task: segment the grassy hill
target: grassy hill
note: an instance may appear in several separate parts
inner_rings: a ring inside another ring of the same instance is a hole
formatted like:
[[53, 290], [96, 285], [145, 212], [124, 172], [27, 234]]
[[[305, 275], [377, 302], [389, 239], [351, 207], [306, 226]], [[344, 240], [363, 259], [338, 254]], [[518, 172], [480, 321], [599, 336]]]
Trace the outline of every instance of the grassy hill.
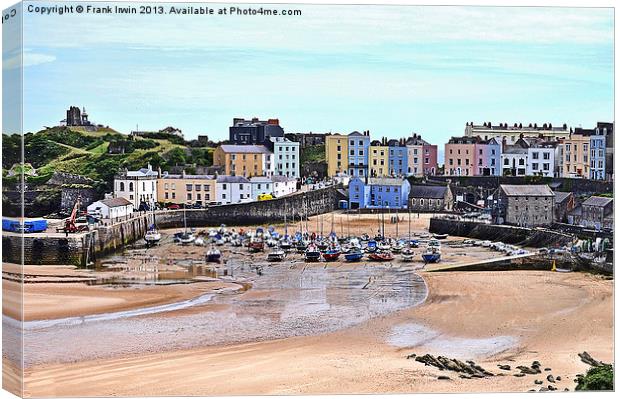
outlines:
[[[109, 128], [99, 128], [96, 132], [77, 127], [54, 127], [34, 133], [28, 133], [23, 136], [25, 161], [37, 169], [38, 178], [26, 178], [33, 184], [43, 182], [56, 171], [80, 174], [102, 182], [110, 189], [114, 174], [121, 168], [136, 169], [146, 166], [149, 162], [154, 168], [160, 167], [165, 170], [171, 166], [192, 163], [203, 165], [212, 165], [212, 148], [188, 148], [182, 139], [174, 135], [159, 134], [155, 137], [130, 137]], [[3, 135], [3, 153], [2, 166], [6, 184], [18, 178], [6, 178], [7, 172], [15, 163], [19, 163], [21, 151], [21, 137], [17, 135]]]

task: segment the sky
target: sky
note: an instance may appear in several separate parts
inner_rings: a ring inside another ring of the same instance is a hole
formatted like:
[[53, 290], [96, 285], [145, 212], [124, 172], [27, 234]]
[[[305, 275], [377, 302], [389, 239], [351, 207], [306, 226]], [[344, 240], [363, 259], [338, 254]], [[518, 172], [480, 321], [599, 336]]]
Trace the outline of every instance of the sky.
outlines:
[[[39, 15], [25, 11], [23, 44], [24, 104], [24, 131], [35, 131], [58, 124], [69, 105], [85, 106], [92, 120], [126, 133], [139, 126], [139, 130], [157, 130], [170, 125], [182, 129], [187, 139], [205, 133], [213, 140], [226, 139], [233, 117], [278, 118], [286, 132], [340, 132], [370, 130], [372, 136], [398, 138], [416, 132], [439, 147], [452, 136], [463, 134], [466, 122], [531, 123], [592, 127], [598, 121], [613, 121], [613, 9], [558, 8], [289, 5], [302, 11], [302, 16], [257, 16], [89, 15], [85, 14]], [[14, 73], [20, 64], [18, 47], [3, 53], [3, 73]], [[40, 5], [54, 5], [59, 3], [36, 2]]]

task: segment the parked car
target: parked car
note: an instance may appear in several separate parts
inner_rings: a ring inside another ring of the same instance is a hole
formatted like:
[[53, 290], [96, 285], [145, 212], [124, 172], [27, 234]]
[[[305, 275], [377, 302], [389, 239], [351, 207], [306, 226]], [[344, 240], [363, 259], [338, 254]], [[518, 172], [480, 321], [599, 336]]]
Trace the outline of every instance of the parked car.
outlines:
[[180, 209], [180, 206], [177, 204], [171, 204], [173, 205], [169, 205], [167, 209], [172, 210], [176, 210]]
[[194, 209], [202, 209], [202, 205], [200, 204], [196, 204], [198, 203], [191, 205], [191, 207], [189, 208]]

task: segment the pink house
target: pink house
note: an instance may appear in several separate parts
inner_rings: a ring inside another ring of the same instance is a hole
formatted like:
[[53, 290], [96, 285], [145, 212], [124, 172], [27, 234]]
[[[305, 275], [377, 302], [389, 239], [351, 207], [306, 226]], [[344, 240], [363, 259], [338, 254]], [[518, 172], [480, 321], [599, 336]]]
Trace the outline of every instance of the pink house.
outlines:
[[445, 163], [444, 174], [452, 176], [475, 176], [476, 154], [476, 145], [481, 141], [479, 137], [464, 137], [452, 137], [445, 145]]

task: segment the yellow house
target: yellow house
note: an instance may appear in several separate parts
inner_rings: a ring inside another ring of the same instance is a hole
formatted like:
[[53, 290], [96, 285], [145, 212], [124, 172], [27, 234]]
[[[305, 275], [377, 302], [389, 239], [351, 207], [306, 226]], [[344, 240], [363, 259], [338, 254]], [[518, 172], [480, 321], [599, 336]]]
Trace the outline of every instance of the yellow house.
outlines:
[[344, 135], [337, 134], [326, 136], [325, 147], [326, 158], [328, 166], [327, 172], [329, 177], [333, 177], [340, 173], [347, 173], [348, 167], [348, 136]]
[[561, 177], [589, 177], [590, 173], [590, 161], [589, 157], [590, 153], [590, 137], [588, 136], [572, 133], [569, 138], [564, 141], [561, 147], [562, 172]]
[[158, 202], [164, 203], [187, 204], [196, 204], [205, 205], [216, 201], [216, 177], [211, 175], [205, 175], [171, 174], [165, 172], [157, 180], [157, 188]]
[[369, 175], [373, 177], [389, 176], [388, 156], [389, 150], [388, 146], [380, 145], [380, 142], [374, 140], [371, 144], [369, 148]]
[[213, 159], [213, 164], [217, 166], [223, 166], [226, 175], [237, 176], [242, 176], [247, 178], [255, 176], [272, 176], [275, 162], [273, 155], [265, 146], [259, 145], [221, 145], [214, 150]]

